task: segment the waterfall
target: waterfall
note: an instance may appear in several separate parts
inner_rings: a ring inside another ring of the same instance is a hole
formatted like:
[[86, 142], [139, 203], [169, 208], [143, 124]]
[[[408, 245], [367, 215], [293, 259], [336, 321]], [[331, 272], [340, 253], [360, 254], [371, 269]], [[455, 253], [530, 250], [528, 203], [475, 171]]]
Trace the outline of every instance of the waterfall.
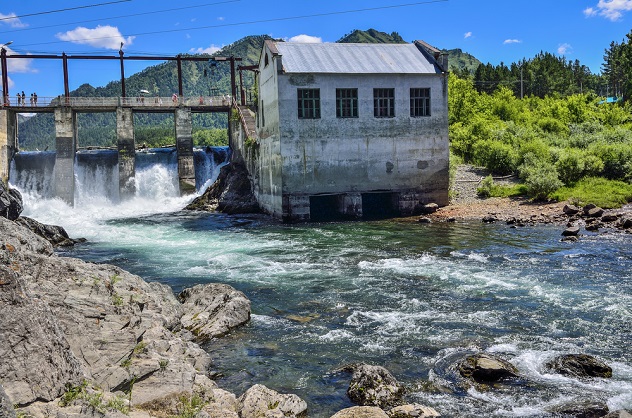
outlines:
[[[119, 191], [118, 154], [117, 150], [81, 150], [76, 153], [75, 164], [75, 210], [88, 210], [99, 212], [103, 218], [137, 215], [141, 213], [158, 213], [178, 210], [185, 206], [194, 196], [180, 197], [179, 187], [176, 149], [172, 147], [143, 149], [136, 152], [134, 181], [136, 193], [129, 201], [120, 202]], [[11, 164], [9, 178], [11, 186], [16, 187], [22, 194], [26, 204], [26, 216], [32, 211], [40, 213], [59, 205], [59, 211], [63, 211], [64, 203], [54, 198], [54, 177], [55, 151], [17, 152]], [[228, 163], [230, 152], [229, 147], [205, 147], [194, 149], [194, 159], [197, 194], [202, 193], [217, 177], [222, 166]]]

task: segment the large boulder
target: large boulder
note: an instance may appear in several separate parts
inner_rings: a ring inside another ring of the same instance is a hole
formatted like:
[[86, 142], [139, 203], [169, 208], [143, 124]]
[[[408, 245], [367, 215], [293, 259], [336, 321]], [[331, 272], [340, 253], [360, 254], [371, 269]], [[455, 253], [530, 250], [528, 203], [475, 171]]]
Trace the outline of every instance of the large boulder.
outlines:
[[228, 285], [216, 283], [209, 284], [199, 285], [186, 289], [179, 294], [178, 298], [182, 304], [184, 313], [180, 321], [183, 327], [192, 332], [199, 342], [224, 335], [232, 329], [249, 321], [250, 317], [250, 302], [244, 294]]
[[24, 251], [47, 255], [53, 254], [54, 250], [53, 246], [46, 240], [36, 235], [27, 229], [15, 222], [0, 216], [0, 245], [8, 251], [18, 253]]
[[23, 280], [13, 269], [19, 269], [18, 261], [7, 254], [5, 249], [1, 259], [8, 264], [0, 264], [0, 359], [0, 374], [5, 389], [13, 403], [21, 406], [30, 404], [38, 400], [52, 401], [63, 393], [67, 383], [78, 383], [83, 376], [83, 371], [79, 362], [73, 353], [59, 325], [46, 302], [34, 297], [28, 289]]
[[18, 218], [23, 209], [23, 203], [22, 198], [18, 190], [6, 186], [3, 181], [0, 181], [0, 216], [10, 220], [14, 220]]
[[612, 368], [603, 362], [587, 354], [568, 354], [566, 355], [562, 355], [555, 358], [546, 364], [548, 368], [560, 374], [581, 378], [593, 377], [608, 378], [612, 377]]
[[376, 406], [382, 408], [392, 407], [400, 404], [404, 392], [404, 388], [386, 368], [379, 366], [360, 363], [346, 366], [342, 370], [352, 372], [352, 378], [347, 393], [348, 396], [353, 402], [362, 406]]
[[512, 364], [505, 360], [482, 353], [468, 356], [458, 365], [458, 369], [462, 377], [471, 379], [478, 383], [485, 383], [483, 384], [493, 383], [512, 378], [518, 377], [518, 370]]
[[256, 384], [246, 391], [239, 399], [240, 405], [240, 418], [298, 418], [307, 416], [307, 403], [294, 394], [281, 394], [260, 384]]
[[556, 417], [583, 418], [602, 418], [609, 413], [609, 409], [605, 402], [599, 401], [593, 401], [588, 400], [584, 401], [572, 402], [550, 408], [550, 412]]
[[347, 408], [340, 411], [333, 415], [331, 418], [389, 418], [389, 416], [381, 409], [377, 407], [367, 406], [354, 406], [356, 407]]
[[60, 226], [43, 224], [29, 217], [20, 217], [15, 221], [19, 224], [29, 229], [36, 234], [50, 242], [54, 246], [69, 246], [73, 245], [78, 241], [70, 238], [64, 228]]
[[433, 408], [417, 404], [408, 404], [395, 407], [388, 411], [389, 418], [436, 418], [442, 416]]
[[229, 164], [224, 166], [220, 169], [220, 173], [217, 179], [202, 195], [195, 199], [184, 208], [187, 210], [195, 210], [218, 211], [229, 214], [260, 213], [260, 208], [254, 194], [249, 176], [246, 168], [244, 164], [238, 161], [234, 161]]

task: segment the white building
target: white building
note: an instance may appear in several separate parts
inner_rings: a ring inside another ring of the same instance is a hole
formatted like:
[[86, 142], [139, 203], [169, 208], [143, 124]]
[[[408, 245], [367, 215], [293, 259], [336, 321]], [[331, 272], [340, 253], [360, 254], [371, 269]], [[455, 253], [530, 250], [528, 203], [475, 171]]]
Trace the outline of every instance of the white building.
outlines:
[[254, 186], [256, 197], [263, 210], [286, 221], [319, 220], [337, 218], [365, 218], [412, 215], [424, 204], [432, 202], [442, 205], [448, 204], [449, 162], [447, 85], [447, 57], [420, 40], [410, 44], [297, 43], [266, 41], [260, 57], [258, 81], [259, 90], [257, 124], [258, 138], [256, 143], [241, 141], [241, 146]]

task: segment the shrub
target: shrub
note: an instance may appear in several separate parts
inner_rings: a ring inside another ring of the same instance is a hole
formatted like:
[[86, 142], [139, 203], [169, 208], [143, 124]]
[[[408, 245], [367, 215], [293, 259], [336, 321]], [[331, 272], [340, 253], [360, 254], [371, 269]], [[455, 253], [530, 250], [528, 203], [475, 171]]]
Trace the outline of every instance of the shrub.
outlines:
[[537, 126], [545, 132], [550, 133], [561, 135], [568, 135], [570, 129], [563, 122], [557, 119], [550, 117], [543, 117], [536, 122]]
[[545, 161], [539, 160], [532, 154], [528, 154], [524, 164], [520, 168], [520, 175], [524, 180], [527, 194], [536, 200], [543, 200], [549, 197], [555, 191], [564, 185], [559, 179], [558, 174], [553, 164]]
[[477, 195], [481, 197], [485, 197], [486, 198], [491, 196], [494, 185], [494, 181], [492, 175], [488, 175], [488, 176], [484, 178], [481, 182], [479, 187], [477, 189]]
[[473, 159], [476, 164], [486, 167], [494, 173], [501, 174], [507, 174], [512, 173], [515, 169], [518, 156], [514, 149], [509, 145], [498, 141], [489, 140], [476, 143], [473, 148]]
[[574, 149], [566, 149], [560, 154], [559, 158], [555, 164], [555, 167], [559, 175], [560, 180], [565, 184], [568, 185], [572, 184], [579, 180], [583, 175], [584, 171], [584, 162], [581, 151]]
[[609, 144], [602, 142], [590, 145], [589, 152], [602, 160], [604, 166], [602, 174], [606, 178], [614, 180], [623, 180], [630, 177], [632, 174], [630, 171], [630, 165], [632, 162], [632, 145], [625, 143], [619, 143]]

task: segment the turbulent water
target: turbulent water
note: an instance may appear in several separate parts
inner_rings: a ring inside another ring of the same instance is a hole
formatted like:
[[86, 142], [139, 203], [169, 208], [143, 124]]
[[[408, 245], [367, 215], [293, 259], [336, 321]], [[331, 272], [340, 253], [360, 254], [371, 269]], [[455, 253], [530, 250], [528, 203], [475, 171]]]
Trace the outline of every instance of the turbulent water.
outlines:
[[[459, 224], [423, 224], [388, 221], [283, 225], [261, 216], [232, 216], [178, 211], [191, 198], [179, 198], [166, 179], [175, 178], [173, 163], [151, 163], [138, 173], [139, 196], [126, 203], [114, 203], [103, 194], [79, 192], [76, 208], [23, 191], [26, 202], [25, 216], [64, 226], [73, 237], [86, 237], [88, 242], [62, 254], [87, 260], [116, 264], [145, 278], [169, 284], [176, 290], [199, 283], [223, 282], [243, 291], [252, 301], [252, 319], [248, 325], [206, 346], [212, 355], [219, 385], [238, 394], [257, 382], [284, 393], [295, 393], [308, 402], [310, 417], [327, 417], [350, 404], [345, 393], [351, 376], [335, 370], [351, 361], [383, 365], [408, 387], [407, 400], [434, 407], [446, 417], [508, 416], [512, 417], [547, 416], [551, 408], [571, 401], [602, 400], [612, 409], [632, 409], [632, 356], [629, 349], [632, 333], [632, 235], [620, 234], [586, 236], [578, 243], [561, 243], [559, 227], [542, 226], [511, 229], [507, 225]], [[482, 351], [506, 358], [517, 367], [524, 378], [520, 384], [483, 391], [462, 388], [452, 364], [466, 355]], [[580, 380], [550, 373], [544, 364], [558, 354], [585, 353], [597, 356], [613, 367], [613, 379]]]

